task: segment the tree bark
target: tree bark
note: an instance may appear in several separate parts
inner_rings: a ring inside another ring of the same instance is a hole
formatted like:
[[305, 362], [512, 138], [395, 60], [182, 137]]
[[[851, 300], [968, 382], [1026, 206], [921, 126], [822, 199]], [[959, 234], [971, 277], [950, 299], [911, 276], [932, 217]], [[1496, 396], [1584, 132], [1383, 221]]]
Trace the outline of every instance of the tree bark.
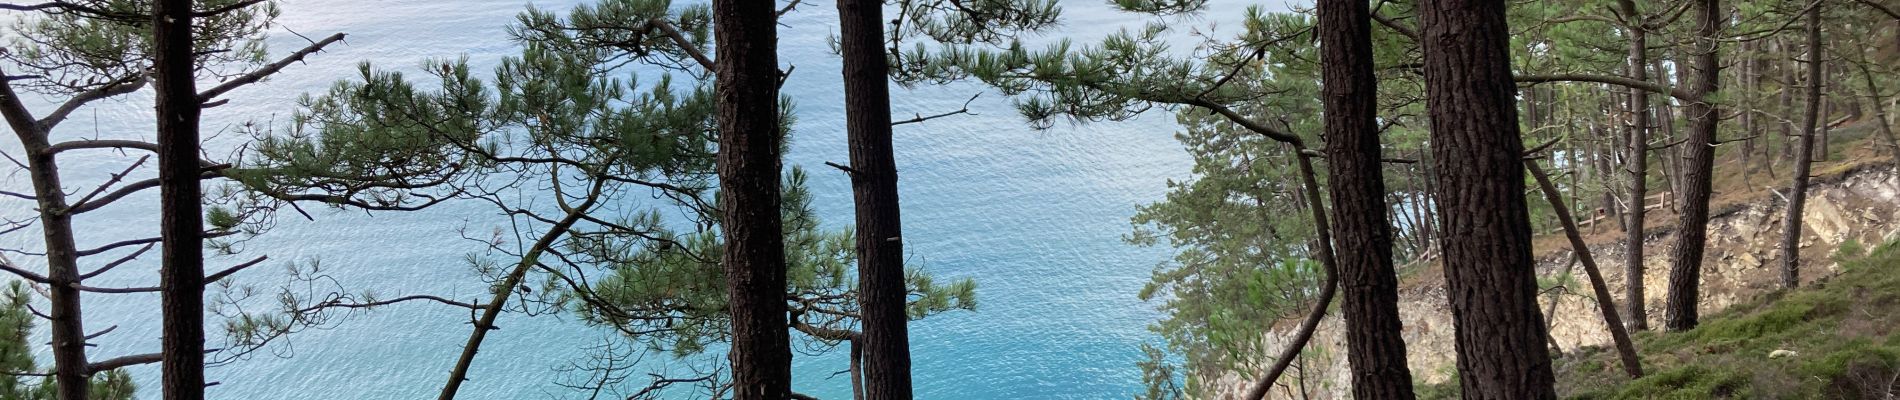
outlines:
[[56, 397], [61, 400], [89, 400], [89, 374], [80, 293], [76, 286], [80, 281], [71, 215], [58, 170], [55, 154], [51, 152], [46, 127], [40, 125], [25, 107], [9, 83], [0, 82], [0, 111], [22, 144], [37, 205], [43, 236], [50, 304], [48, 316], [54, 361], [53, 377], [56, 387]]
[[1671, 270], [1666, 326], [1670, 331], [1690, 330], [1697, 325], [1700, 277], [1707, 235], [1707, 224], [1712, 187], [1713, 159], [1720, 111], [1711, 98], [1717, 93], [1719, 72], [1718, 33], [1723, 19], [1719, 0], [1699, 0], [1696, 7], [1698, 30], [1692, 68], [1695, 72], [1691, 89], [1695, 99], [1687, 106], [1687, 114], [1692, 117], [1688, 141], [1684, 143], [1685, 163], [1682, 167], [1684, 193]]
[[1802, 120], [1802, 135], [1798, 138], [1799, 149], [1795, 156], [1794, 167], [1781, 243], [1781, 266], [1780, 271], [1781, 285], [1785, 290], [1799, 287], [1800, 239], [1802, 235], [1803, 217], [1810, 177], [1812, 161], [1810, 157], [1814, 152], [1817, 125], [1826, 124], [1820, 117], [1820, 104], [1823, 100], [1824, 84], [1822, 80], [1823, 68], [1821, 32], [1819, 7], [1811, 7], [1807, 13], [1806, 42], [1808, 47], [1807, 72], [1809, 84], [1806, 94], [1806, 103]]
[[777, 64], [777, 20], [773, 1], [715, 0], [712, 4], [716, 47], [715, 77], [719, 145], [717, 173], [720, 182], [721, 232], [726, 242], [721, 259], [727, 274], [732, 336], [730, 351], [733, 400], [778, 400], [790, 397], [791, 360], [785, 291], [787, 283], [781, 212], [781, 148], [783, 141], [778, 103], [780, 74]]
[[[1634, 120], [1630, 130], [1628, 169], [1629, 187], [1626, 201], [1629, 206], [1625, 234], [1626, 251], [1625, 258], [1626, 300], [1629, 329], [1641, 331], [1648, 329], [1645, 290], [1645, 244], [1649, 127], [1651, 123], [1648, 112], [1649, 106], [1649, 93], [1632, 89], [1629, 101]], [[1647, 81], [1647, 31], [1640, 26], [1628, 28], [1631, 33], [1627, 56], [1629, 60], [1628, 71], [1632, 80]], [[1619, 4], [1624, 14], [1633, 18], [1642, 18], [1632, 0], [1620, 0]]]
[[897, 171], [895, 167], [890, 108], [889, 73], [884, 44], [883, 2], [872, 0], [842, 0], [837, 3], [840, 15], [840, 50], [843, 60], [847, 129], [851, 162], [850, 173], [856, 210], [856, 244], [862, 331], [861, 349], [864, 392], [869, 400], [907, 400], [912, 398], [911, 363], [908, 344], [905, 278]]
[[199, 126], [201, 107], [195, 86], [192, 0], [160, 0], [155, 3], [153, 20], [159, 183], [161, 202], [161, 232], [162, 244], [160, 283], [163, 315], [162, 330], [162, 393], [165, 400], [199, 400], [204, 398], [204, 315], [203, 228]]
[[1353, 397], [1365, 399], [1413, 399], [1412, 379], [1408, 369], [1398, 308], [1397, 278], [1394, 271], [1390, 220], [1385, 219], [1387, 207], [1377, 119], [1377, 88], [1370, 31], [1370, 9], [1364, 0], [1319, 0], [1318, 5], [1322, 73], [1323, 127], [1333, 202], [1334, 244], [1337, 249], [1338, 272], [1344, 288], [1341, 308], [1344, 312]]
[[1531, 228], [1525, 196], [1522, 136], [1517, 119], [1508, 47], [1510, 38], [1505, 15], [1505, 3], [1500, 0], [1445, 0], [1420, 3], [1421, 36], [1433, 158], [1439, 163], [1437, 200], [1442, 220], [1441, 243], [1449, 298], [1453, 314], [1462, 392], [1465, 399], [1554, 399], [1553, 377], [1541, 313], [1537, 308], [1535, 275], [1531, 252]]
[[[1582, 264], [1589, 279], [1597, 305], [1610, 332], [1624, 369], [1632, 378], [1639, 378], [1644, 375], [1636, 349], [1618, 314], [1612, 295], [1600, 273], [1588, 246], [1584, 241], [1571, 215], [1559, 206], [1556, 212], [1578, 261]], [[1537, 182], [1547, 201], [1554, 205], [1563, 204], [1563, 198], [1541, 168], [1532, 160], [1524, 160], [1525, 166]]]

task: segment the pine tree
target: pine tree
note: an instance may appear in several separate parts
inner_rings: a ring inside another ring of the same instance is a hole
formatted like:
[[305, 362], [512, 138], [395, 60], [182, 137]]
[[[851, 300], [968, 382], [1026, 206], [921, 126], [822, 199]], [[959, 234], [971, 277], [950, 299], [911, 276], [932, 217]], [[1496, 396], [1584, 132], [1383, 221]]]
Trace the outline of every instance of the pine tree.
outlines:
[[903, 246], [897, 172], [893, 147], [889, 79], [890, 71], [885, 50], [883, 1], [845, 0], [837, 3], [840, 18], [839, 52], [843, 56], [847, 134], [849, 138], [851, 163], [845, 169], [851, 180], [855, 199], [859, 286], [862, 329], [860, 338], [852, 342], [854, 353], [862, 352], [862, 368], [863, 395], [871, 399], [906, 400], [912, 398], [911, 371], [907, 319], [904, 311], [907, 292], [904, 287]]
[[1420, 5], [1420, 32], [1434, 159], [1440, 160], [1438, 207], [1442, 216], [1445, 278], [1456, 329], [1457, 356], [1463, 396], [1468, 399], [1555, 399], [1550, 358], [1545, 347], [1546, 329], [1536, 303], [1535, 273], [1531, 255], [1531, 226], [1526, 210], [1524, 171], [1520, 159], [1524, 152], [1517, 116], [1508, 46], [1510, 39], [1503, 1], [1437, 1]]
[[[44, 275], [6, 264], [6, 270], [31, 283], [47, 286], [53, 354], [52, 390], [61, 399], [89, 399], [87, 378], [126, 366], [160, 362], [160, 352], [142, 353], [102, 360], [89, 360], [80, 293], [123, 293], [160, 292], [160, 287], [102, 288], [84, 285], [86, 279], [138, 258], [163, 240], [160, 236], [112, 241], [95, 248], [80, 248], [73, 227], [75, 218], [104, 207], [123, 204], [130, 195], [162, 186], [159, 178], [137, 179], [132, 175], [159, 151], [159, 143], [143, 140], [66, 138], [57, 128], [73, 114], [98, 101], [123, 97], [144, 88], [154, 77], [149, 71], [161, 50], [153, 39], [154, 3], [149, 1], [87, 0], [4, 7], [32, 15], [10, 26], [8, 49], [0, 54], [7, 75], [0, 83], [0, 113], [21, 143], [25, 162], [15, 164], [31, 178], [32, 194], [8, 194], [35, 203], [35, 220], [43, 239]], [[211, 51], [190, 51], [165, 70], [174, 77], [221, 79], [217, 86], [182, 94], [190, 106], [223, 104], [222, 94], [261, 80], [343, 38], [340, 33], [323, 39], [274, 62], [266, 63], [261, 34], [278, 12], [273, 4], [256, 1], [232, 0], [203, 2], [188, 12], [196, 16], [190, 46]], [[263, 232], [265, 216], [306, 194], [263, 187], [228, 187], [209, 196], [189, 195], [190, 201], [218, 203], [208, 210], [208, 224], [189, 222], [199, 213], [181, 205], [187, 227], [223, 256], [238, 252], [234, 244]], [[127, 168], [97, 183], [65, 180], [58, 160], [108, 150], [131, 151], [142, 156], [127, 162]], [[233, 342], [218, 355], [225, 362], [259, 348], [257, 338], [281, 335], [295, 328], [238, 323], [226, 334]], [[173, 153], [186, 159], [167, 161], [168, 166], [188, 169], [187, 180], [230, 178], [241, 172], [218, 163], [199, 159], [197, 150]], [[21, 102], [22, 92], [44, 96], [60, 102], [54, 109], [38, 115]], [[196, 278], [210, 283], [262, 262], [261, 258]], [[80, 261], [115, 256], [92, 271], [80, 272]], [[30, 227], [33, 222], [10, 225], [8, 231]], [[84, 192], [68, 193], [74, 184], [82, 185]], [[181, 178], [166, 181], [183, 184]]]
[[1332, 217], [1336, 228], [1335, 243], [1340, 249], [1337, 263], [1344, 291], [1341, 307], [1345, 315], [1353, 394], [1355, 398], [1408, 399], [1413, 397], [1412, 379], [1407, 363], [1398, 308], [1397, 277], [1393, 267], [1391, 228], [1386, 216], [1386, 193], [1378, 126], [1377, 89], [1368, 3], [1360, 0], [1321, 0], [1318, 4], [1324, 124], [1329, 183], [1333, 200]]

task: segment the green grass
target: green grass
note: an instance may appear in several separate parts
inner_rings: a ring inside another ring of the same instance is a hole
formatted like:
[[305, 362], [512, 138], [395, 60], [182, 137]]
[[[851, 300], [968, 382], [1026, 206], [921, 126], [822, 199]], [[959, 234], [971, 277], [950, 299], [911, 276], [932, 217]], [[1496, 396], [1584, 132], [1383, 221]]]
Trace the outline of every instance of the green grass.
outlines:
[[[1636, 336], [1648, 376], [1630, 381], [1614, 363], [1614, 355], [1596, 348], [1577, 352], [1557, 361], [1560, 394], [1574, 399], [1723, 399], [1784, 398], [1881, 399], [1900, 391], [1900, 335], [1893, 334], [1900, 321], [1900, 246], [1890, 242], [1861, 257], [1858, 250], [1844, 249], [1838, 253], [1844, 261], [1842, 275], [1814, 286], [1781, 293], [1704, 318], [1698, 329], [1677, 333], [1642, 332]], [[1793, 356], [1769, 358], [1777, 349], [1795, 352]]]

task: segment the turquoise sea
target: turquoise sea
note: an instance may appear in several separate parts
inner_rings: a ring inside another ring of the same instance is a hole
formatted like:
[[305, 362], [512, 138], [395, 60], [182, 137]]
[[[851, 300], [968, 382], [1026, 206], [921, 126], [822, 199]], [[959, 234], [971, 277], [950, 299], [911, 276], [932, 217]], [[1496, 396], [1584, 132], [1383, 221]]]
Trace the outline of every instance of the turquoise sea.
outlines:
[[[970, 114], [903, 126], [896, 133], [906, 241], [910, 259], [942, 277], [973, 277], [979, 284], [979, 310], [940, 315], [911, 324], [918, 399], [1126, 399], [1139, 387], [1138, 344], [1156, 340], [1144, 327], [1160, 315], [1135, 297], [1153, 267], [1170, 255], [1163, 249], [1137, 248], [1120, 242], [1136, 206], [1161, 199], [1168, 180], [1188, 178], [1190, 162], [1174, 138], [1173, 115], [1158, 110], [1132, 121], [1029, 129], [1005, 98], [973, 84], [898, 89], [892, 113], [902, 116], [953, 111], [979, 91]], [[258, 85], [231, 92], [232, 103], [206, 111], [205, 129], [213, 156], [231, 151], [246, 139], [233, 128], [244, 120], [285, 123], [298, 96], [356, 76], [357, 63], [367, 60], [386, 68], [414, 70], [426, 60], [466, 56], [484, 77], [502, 57], [517, 54], [503, 30], [528, 3], [518, 0], [285, 0], [270, 43], [274, 56], [304, 45], [291, 31], [314, 37], [344, 31], [348, 40]], [[418, 302], [356, 313], [323, 329], [301, 332], [263, 354], [208, 370], [211, 397], [221, 399], [432, 399], [468, 335], [467, 312]], [[479, 204], [451, 203], [418, 213], [312, 210], [315, 222], [286, 213], [273, 231], [245, 245], [245, 255], [214, 259], [208, 270], [267, 254], [271, 264], [239, 274], [240, 281], [264, 290], [257, 300], [268, 303], [271, 285], [282, 281], [285, 261], [318, 259], [345, 286], [390, 296], [425, 293], [466, 300], [481, 296], [485, 287], [462, 257], [480, 248], [457, 235], [461, 229], [485, 233], [506, 221]], [[815, 206], [828, 225], [840, 227], [852, 221], [849, 182], [821, 163], [846, 161], [839, 62], [827, 41], [836, 31], [835, 3], [806, 0], [782, 22], [781, 61], [796, 68], [784, 91], [797, 102], [798, 123], [786, 163], [809, 168]], [[556, 383], [575, 376], [561, 370], [611, 334], [560, 315], [508, 315], [483, 347], [462, 399], [587, 398]], [[92, 359], [158, 350], [157, 295], [89, 295], [85, 301], [88, 330], [119, 327], [95, 341]], [[152, 137], [150, 91], [84, 108], [54, 133], [56, 139]], [[155, 190], [80, 218], [80, 248], [156, 234]], [[1156, 20], [1114, 12], [1102, 1], [1066, 2], [1061, 35], [1026, 37], [1033, 43], [1048, 43], [1064, 35], [1085, 43], [1115, 30]], [[828, 399], [849, 399], [842, 349], [831, 354], [798, 354], [796, 390]], [[95, 151], [62, 159], [69, 190], [86, 190], [135, 158]], [[1241, 5], [1216, 2], [1208, 13], [1159, 21], [1225, 36], [1235, 34]], [[90, 282], [96, 286], [149, 285], [156, 278], [156, 252]], [[158, 398], [158, 368], [131, 368], [143, 398]], [[0, 235], [0, 247], [38, 249], [36, 232]], [[31, 204], [4, 198], [0, 210], [8, 218], [31, 214]], [[25, 173], [0, 174], [0, 186], [12, 190], [28, 187]], [[564, 11], [577, 1], [533, 1], [536, 7]], [[10, 253], [8, 257], [33, 270], [44, 264], [30, 257]], [[18, 139], [4, 134], [0, 148], [18, 154]], [[28, 105], [40, 113], [52, 106], [43, 100]], [[1192, 51], [1193, 38], [1183, 36], [1181, 51]], [[81, 260], [87, 270], [106, 260]]]

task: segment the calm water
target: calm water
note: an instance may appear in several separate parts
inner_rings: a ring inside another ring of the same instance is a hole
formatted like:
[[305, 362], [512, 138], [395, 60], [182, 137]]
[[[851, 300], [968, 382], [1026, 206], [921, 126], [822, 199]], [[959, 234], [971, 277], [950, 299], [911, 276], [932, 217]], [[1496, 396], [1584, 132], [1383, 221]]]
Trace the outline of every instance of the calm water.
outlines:
[[[897, 134], [907, 244], [911, 257], [942, 277], [973, 277], [979, 282], [979, 311], [944, 314], [912, 325], [917, 394], [924, 399], [1124, 399], [1139, 386], [1137, 344], [1153, 339], [1143, 327], [1159, 315], [1133, 296], [1166, 252], [1121, 244], [1135, 206], [1162, 198], [1166, 180], [1186, 178], [1190, 162], [1172, 137], [1172, 117], [1158, 111], [1135, 121], [1066, 127], [1040, 132], [1028, 130], [1006, 100], [990, 92], [971, 105], [976, 114], [899, 127]], [[524, 6], [523, 1], [334, 1], [288, 0], [271, 48], [280, 55], [303, 45], [288, 29], [314, 37], [345, 31], [349, 40], [268, 81], [227, 95], [233, 103], [206, 112], [207, 135], [247, 119], [285, 121], [298, 94], [322, 90], [337, 78], [354, 77], [357, 62], [370, 59], [382, 67], [412, 70], [424, 60], [467, 56], [482, 75], [514, 50], [502, 30]], [[299, 333], [276, 351], [208, 371], [212, 397], [224, 399], [432, 399], [467, 336], [466, 311], [414, 303], [359, 313], [327, 329]], [[479, 205], [449, 204], [421, 213], [374, 213], [314, 210], [316, 222], [287, 215], [276, 230], [248, 244], [242, 259], [268, 254], [275, 263], [319, 258], [331, 273], [353, 289], [394, 295], [427, 293], [462, 299], [478, 298], [484, 286], [460, 259], [478, 248], [457, 237], [457, 229], [485, 232], [503, 220]], [[781, 27], [782, 62], [798, 66], [785, 91], [798, 101], [799, 122], [787, 163], [811, 167], [814, 204], [832, 227], [851, 221], [849, 182], [820, 163], [847, 160], [837, 62], [826, 41], [836, 30], [833, 3], [806, 1]], [[487, 341], [463, 393], [467, 399], [573, 398], [583, 396], [553, 383], [569, 377], [558, 368], [583, 357], [606, 333], [558, 316], [507, 316]], [[156, 295], [92, 296], [85, 301], [90, 331], [120, 325], [91, 352], [93, 359], [157, 350]], [[150, 93], [85, 108], [54, 133], [57, 138], [102, 137], [151, 138]], [[149, 192], [79, 220], [81, 248], [156, 233], [155, 196]], [[845, 377], [829, 377], [845, 364], [840, 352], [798, 356], [796, 390], [830, 399], [850, 398]], [[1100, 2], [1066, 3], [1066, 34], [1086, 40], [1145, 21], [1108, 11]], [[970, 85], [920, 88], [895, 96], [894, 114], [952, 111], [981, 88]], [[64, 158], [70, 191], [120, 169], [130, 160], [103, 151]], [[101, 286], [149, 285], [156, 272], [155, 253], [89, 283]], [[259, 267], [239, 275], [243, 282], [267, 288], [283, 279], [281, 268]], [[131, 369], [145, 398], [157, 398], [159, 371], [150, 366]], [[0, 246], [38, 248], [35, 233], [0, 236]], [[1236, 17], [1232, 9], [1174, 22], [1206, 25]], [[242, 142], [240, 135], [227, 132], [207, 145], [222, 152]], [[7, 217], [31, 213], [30, 205], [6, 199], [0, 209]], [[19, 190], [28, 184], [24, 174], [0, 175], [0, 187]], [[562, 11], [577, 2], [534, 1], [535, 6]], [[17, 152], [17, 140], [6, 134], [0, 147]], [[36, 268], [41, 262], [13, 254], [14, 260]], [[220, 258], [209, 269], [242, 261]], [[1238, 25], [1227, 23], [1219, 31], [1230, 35]]]

